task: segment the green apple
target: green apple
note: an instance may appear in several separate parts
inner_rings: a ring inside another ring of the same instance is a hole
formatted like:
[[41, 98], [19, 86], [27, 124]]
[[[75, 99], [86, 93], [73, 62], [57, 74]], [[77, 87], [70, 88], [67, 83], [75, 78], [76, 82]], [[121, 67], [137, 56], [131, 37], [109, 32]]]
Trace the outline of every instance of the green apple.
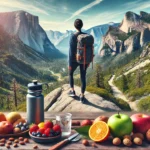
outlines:
[[112, 136], [117, 137], [123, 137], [125, 135], [130, 135], [133, 129], [133, 124], [131, 119], [128, 115], [124, 114], [118, 114], [120, 113], [116, 114], [113, 115], [109, 118], [107, 123], [110, 129], [110, 131], [112, 135]]

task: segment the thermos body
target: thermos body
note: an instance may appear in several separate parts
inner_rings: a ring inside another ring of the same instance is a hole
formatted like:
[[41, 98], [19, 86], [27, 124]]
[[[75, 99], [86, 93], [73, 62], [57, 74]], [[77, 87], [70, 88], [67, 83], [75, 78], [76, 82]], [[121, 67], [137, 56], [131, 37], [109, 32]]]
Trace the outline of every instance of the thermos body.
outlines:
[[39, 124], [40, 122], [44, 122], [44, 98], [42, 94], [38, 96], [30, 95], [32, 94], [27, 94], [27, 121], [29, 124], [36, 123], [34, 124]]
[[44, 96], [42, 94], [42, 83], [38, 83], [38, 81], [37, 80], [33, 80], [31, 84], [30, 82], [28, 85], [28, 93], [26, 97], [27, 113], [27, 122], [30, 124], [39, 124], [40, 122], [44, 122]]

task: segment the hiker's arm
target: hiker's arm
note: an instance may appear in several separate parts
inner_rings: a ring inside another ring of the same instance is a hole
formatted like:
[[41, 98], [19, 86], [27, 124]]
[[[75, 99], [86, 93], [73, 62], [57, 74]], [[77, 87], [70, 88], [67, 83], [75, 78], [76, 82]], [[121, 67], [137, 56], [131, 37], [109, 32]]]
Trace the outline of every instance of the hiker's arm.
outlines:
[[73, 53], [75, 46], [75, 42], [76, 42], [74, 37], [76, 36], [72, 35], [70, 39], [69, 46], [69, 64], [68, 69], [71, 70], [72, 69], [72, 65]]

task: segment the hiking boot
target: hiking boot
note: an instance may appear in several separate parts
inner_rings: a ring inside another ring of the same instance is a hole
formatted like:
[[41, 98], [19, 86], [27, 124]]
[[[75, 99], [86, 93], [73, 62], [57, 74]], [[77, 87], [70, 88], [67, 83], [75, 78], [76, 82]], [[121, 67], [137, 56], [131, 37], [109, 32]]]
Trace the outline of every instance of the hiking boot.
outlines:
[[85, 97], [84, 96], [80, 96], [80, 101], [81, 103], [85, 103]]
[[73, 97], [77, 96], [76, 95], [75, 91], [70, 90], [68, 94], [68, 96]]

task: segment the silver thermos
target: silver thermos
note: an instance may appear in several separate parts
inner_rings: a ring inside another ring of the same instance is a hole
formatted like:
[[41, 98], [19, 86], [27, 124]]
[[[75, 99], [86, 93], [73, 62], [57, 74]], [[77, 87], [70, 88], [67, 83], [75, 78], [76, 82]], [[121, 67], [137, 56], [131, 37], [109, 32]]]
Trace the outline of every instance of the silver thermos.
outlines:
[[44, 122], [44, 96], [42, 94], [42, 83], [38, 83], [38, 81], [37, 80], [33, 80], [31, 84], [30, 82], [28, 85], [28, 93], [26, 97], [27, 105], [27, 121], [29, 124], [36, 123], [34, 124], [39, 124], [40, 122]]

